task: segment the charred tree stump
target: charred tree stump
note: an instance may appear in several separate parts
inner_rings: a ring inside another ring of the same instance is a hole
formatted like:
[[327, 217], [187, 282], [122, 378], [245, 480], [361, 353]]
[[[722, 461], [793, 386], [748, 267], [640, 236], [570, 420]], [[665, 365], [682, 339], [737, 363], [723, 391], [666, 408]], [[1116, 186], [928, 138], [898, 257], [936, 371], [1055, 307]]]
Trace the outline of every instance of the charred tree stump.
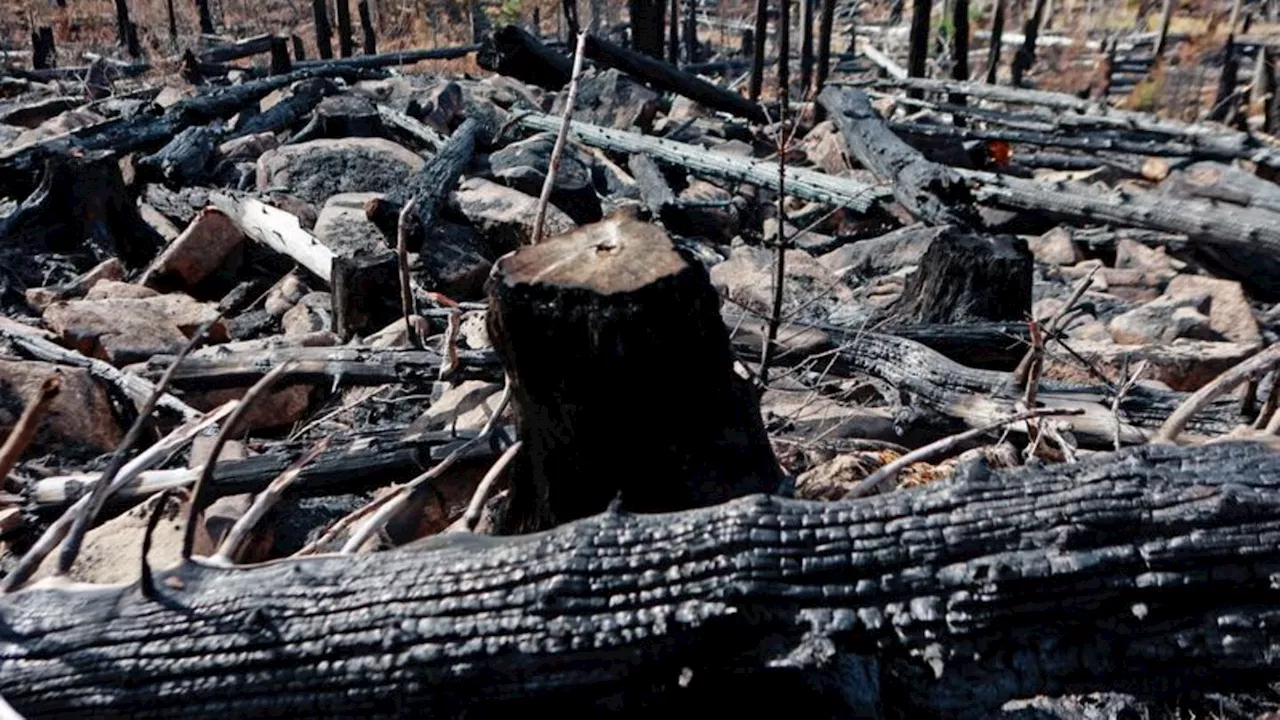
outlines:
[[1031, 312], [1034, 261], [1025, 241], [1013, 236], [988, 236], [948, 231], [931, 243], [921, 258], [918, 269], [907, 278], [900, 301], [890, 312], [902, 324], [961, 323], [979, 321], [1024, 320]]
[[55, 43], [52, 28], [48, 26], [42, 26], [37, 31], [32, 33], [33, 54], [32, 58], [33, 68], [38, 70], [55, 68], [57, 63]]
[[317, 52], [321, 60], [327, 60], [332, 59], [332, 47], [331, 43], [332, 31], [328, 17], [326, 0], [312, 0], [316, 39]]
[[361, 0], [358, 4], [358, 12], [360, 19], [363, 36], [363, 53], [366, 55], [373, 55], [377, 53], [376, 44], [376, 35], [371, 16], [368, 0]]
[[929, 161], [919, 152], [894, 135], [871, 105], [865, 92], [828, 87], [817, 98], [838, 127], [848, 147], [862, 165], [884, 180], [893, 182], [893, 195], [909, 213], [923, 221], [935, 224], [951, 224], [962, 228], [980, 226], [969, 187], [962, 177], [952, 169]]
[[[932, 0], [914, 0], [911, 25], [907, 67], [908, 77], [925, 77], [928, 49], [930, 17], [932, 6]], [[924, 95], [914, 89], [908, 91], [909, 97], [920, 98]]]
[[[211, 34], [215, 32], [212, 16], [209, 5], [209, 0], [196, 0], [199, 24], [201, 33], [207, 34]], [[322, 0], [317, 1], [324, 2]]]
[[270, 62], [269, 75], [283, 75], [292, 72], [292, 62], [289, 54], [288, 39], [282, 37], [273, 37], [270, 47]]
[[755, 11], [755, 23], [752, 40], [753, 51], [751, 57], [751, 69], [749, 91], [749, 99], [753, 102], [758, 101], [763, 87], [763, 75], [767, 34], [768, 12], [768, 0], [756, 0]]
[[88, 248], [95, 263], [112, 256], [120, 257], [127, 265], [136, 267], [145, 264], [163, 244], [163, 240], [141, 219], [124, 183], [114, 153], [99, 151], [76, 155], [56, 155], [48, 159], [40, 184], [10, 215], [0, 221], [0, 251], [20, 248], [24, 253], [43, 252], [83, 253]]
[[293, 57], [293, 61], [302, 61], [306, 60], [306, 53], [304, 43], [301, 37], [297, 35], [292, 35], [291, 38]]
[[353, 54], [354, 44], [350, 13], [349, 0], [335, 0], [336, 18], [338, 26], [339, 57], [346, 58]]
[[631, 35], [631, 46], [635, 51], [659, 60], [663, 57], [664, 31], [665, 0], [628, 0]]
[[[374, 102], [362, 96], [337, 94], [320, 100], [306, 126], [288, 140], [289, 145], [323, 138], [366, 137], [379, 137], [385, 134], [381, 117]], [[306, 107], [309, 98], [303, 96], [299, 103], [299, 108]]]
[[504, 523], [505, 532], [530, 532], [600, 512], [618, 497], [624, 510], [658, 512], [696, 507], [755, 492], [776, 492], [781, 476], [762, 424], [755, 392], [736, 372], [716, 293], [701, 262], [679, 249], [659, 228], [621, 215], [519, 250], [499, 260], [489, 281], [489, 334], [510, 378], [523, 448], [512, 472], [510, 505]]

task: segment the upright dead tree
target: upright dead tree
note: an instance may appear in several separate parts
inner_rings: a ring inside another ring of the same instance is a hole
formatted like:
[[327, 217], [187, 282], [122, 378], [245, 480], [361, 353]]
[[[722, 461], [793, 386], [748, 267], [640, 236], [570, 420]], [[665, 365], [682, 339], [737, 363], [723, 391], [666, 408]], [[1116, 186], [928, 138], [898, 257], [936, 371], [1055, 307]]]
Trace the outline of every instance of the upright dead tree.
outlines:
[[674, 66], [678, 64], [680, 52], [679, 43], [679, 4], [680, 0], [670, 0], [670, 17], [668, 21], [668, 26], [667, 61]]
[[756, 0], [755, 9], [755, 23], [754, 28], [752, 61], [748, 96], [751, 101], [758, 101], [763, 87], [763, 76], [766, 44], [768, 15], [768, 0]]
[[376, 44], [376, 35], [371, 16], [368, 0], [360, 0], [358, 4], [358, 13], [360, 18], [363, 38], [362, 48], [365, 55], [373, 55], [377, 53]]
[[[969, 80], [969, 65], [968, 61], [969, 45], [969, 0], [953, 0], [953, 24], [954, 32], [952, 52], [953, 56], [952, 79], [963, 82]], [[949, 97], [951, 104], [962, 105], [966, 104], [965, 95], [953, 93]], [[963, 120], [957, 116], [955, 123], [962, 126]]]
[[335, 0], [336, 18], [338, 26], [339, 57], [349, 57], [353, 54], [354, 44], [349, 4], [349, 0]]
[[489, 334], [510, 378], [523, 450], [512, 471], [510, 505], [504, 527], [507, 532], [535, 531], [596, 513], [618, 499], [623, 510], [654, 512], [696, 507], [751, 493], [776, 491], [780, 477], [750, 383], [736, 373], [718, 297], [701, 262], [676, 245], [660, 228], [627, 216], [616, 216], [521, 249], [499, 260], [489, 281]]
[[1157, 63], [1163, 55], [1167, 45], [1167, 40], [1174, 9], [1176, 4], [1176, 0], [1163, 0], [1163, 4], [1159, 30], [1154, 52]]
[[1024, 75], [1034, 64], [1035, 58], [1035, 49], [1038, 38], [1038, 34], [1043, 21], [1046, 0], [1035, 0], [1033, 13], [1026, 21], [1024, 27], [1024, 42], [1015, 55], [1011, 68], [1012, 84], [1016, 87], [1022, 87]]
[[[215, 29], [209, 4], [209, 0], [196, 0], [197, 11], [201, 33], [210, 34], [214, 33]], [[323, 0], [315, 0], [318, 2], [323, 2]]]
[[325, 60], [333, 59], [331, 42], [332, 32], [328, 17], [326, 0], [312, 0], [317, 49], [320, 59]]
[[835, 0], [822, 0], [819, 24], [819, 34], [817, 52], [817, 61], [815, 82], [813, 91], [815, 95], [820, 92], [825, 83], [830, 71], [831, 47], [834, 20]]
[[32, 43], [33, 47], [32, 62], [33, 69], [48, 69], [56, 67], [56, 48], [52, 28], [48, 26], [42, 26], [32, 33]]
[[663, 57], [666, 0], [628, 0], [631, 34], [632, 48], [657, 60]]
[[683, 40], [685, 47], [685, 54], [687, 62], [694, 63], [701, 61], [702, 59], [698, 41], [697, 22], [697, 0], [687, 0], [684, 18]]
[[126, 49], [131, 57], [140, 57], [141, 53], [137, 38], [136, 27], [130, 18], [127, 0], [115, 0], [118, 38], [118, 44]]
[[987, 84], [996, 84], [999, 66], [1007, 0], [992, 0], [994, 9], [990, 34], [990, 43], [985, 76]]
[[809, 92], [813, 78], [814, 56], [813, 38], [815, 9], [814, 4], [816, 0], [801, 0], [801, 36], [800, 59], [800, 87], [802, 95]]
[[1239, 52], [1235, 40], [1236, 24], [1242, 0], [1235, 1], [1229, 21], [1228, 34], [1223, 47], [1223, 64], [1213, 105], [1208, 114], [1208, 119], [1220, 122], [1229, 122], [1237, 118], [1239, 99], [1237, 92], [1239, 69]]
[[[907, 69], [909, 77], [925, 77], [928, 49], [930, 17], [932, 6], [932, 0], [914, 0], [910, 33], [910, 40]], [[908, 91], [909, 96], [915, 98], [923, 97], [923, 92], [913, 89]]]

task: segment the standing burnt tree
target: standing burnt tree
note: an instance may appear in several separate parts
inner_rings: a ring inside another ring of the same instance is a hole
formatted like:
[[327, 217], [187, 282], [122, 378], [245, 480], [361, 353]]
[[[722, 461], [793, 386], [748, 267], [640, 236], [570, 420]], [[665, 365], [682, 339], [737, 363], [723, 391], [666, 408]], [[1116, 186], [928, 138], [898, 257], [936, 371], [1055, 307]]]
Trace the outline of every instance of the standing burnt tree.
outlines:
[[637, 51], [658, 59], [663, 58], [665, 19], [665, 0], [628, 0], [632, 45]]

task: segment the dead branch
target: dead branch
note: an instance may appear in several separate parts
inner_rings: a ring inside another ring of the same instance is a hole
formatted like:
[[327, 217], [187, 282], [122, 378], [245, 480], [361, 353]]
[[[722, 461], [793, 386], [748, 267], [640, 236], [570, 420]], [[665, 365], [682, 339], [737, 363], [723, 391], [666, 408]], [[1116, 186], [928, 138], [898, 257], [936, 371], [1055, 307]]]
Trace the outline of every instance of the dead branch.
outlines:
[[29, 401], [0, 449], [0, 484], [5, 479], [16, 464], [34, 436], [47, 406], [59, 394], [61, 387], [61, 377], [56, 373], [46, 379], [40, 386], [35, 396]]
[[587, 37], [585, 33], [579, 33], [575, 50], [574, 59], [563, 117], [550, 158], [547, 172], [538, 202], [537, 213], [530, 242], [535, 245], [542, 240], [547, 208], [564, 149], [577, 95]]

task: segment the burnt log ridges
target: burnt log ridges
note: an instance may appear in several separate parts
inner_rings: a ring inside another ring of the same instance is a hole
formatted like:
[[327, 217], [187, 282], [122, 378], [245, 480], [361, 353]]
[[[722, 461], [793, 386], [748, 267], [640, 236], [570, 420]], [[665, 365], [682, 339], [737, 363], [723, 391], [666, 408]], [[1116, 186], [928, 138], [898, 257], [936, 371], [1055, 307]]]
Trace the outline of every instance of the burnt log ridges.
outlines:
[[981, 227], [973, 197], [965, 180], [951, 168], [930, 161], [894, 134], [871, 105], [868, 97], [863, 91], [829, 86], [820, 91], [818, 100], [839, 129], [847, 147], [863, 166], [885, 181], [892, 183], [894, 197], [913, 217], [930, 224], [950, 224], [962, 228]]
[[824, 503], [755, 496], [708, 508], [658, 516], [608, 512], [536, 535], [500, 539], [453, 534], [389, 552], [280, 561], [244, 568], [218, 568], [195, 562], [158, 574], [151, 599], [135, 585], [86, 589], [35, 588], [0, 598], [0, 694], [24, 717], [184, 717], [349, 716], [509, 717], [534, 703], [551, 712], [682, 710], [702, 699], [736, 709], [796, 708], [797, 695], [777, 692], [769, 678], [858, 669], [833, 689], [853, 717], [987, 717], [1012, 698], [1108, 690], [1142, 695], [1245, 688], [1271, 682], [1280, 663], [1280, 606], [1271, 583], [1280, 555], [1280, 455], [1247, 442], [1192, 447], [1150, 446], [1059, 466], [995, 471], [970, 463], [952, 481], [858, 500]]
[[782, 474], [768, 441], [754, 388], [737, 373], [717, 294], [702, 263], [677, 245], [660, 228], [621, 214], [507, 254], [496, 263], [487, 287], [491, 305], [487, 317], [489, 336], [510, 380], [519, 436], [524, 445], [513, 466], [505, 532], [532, 532], [599, 512], [617, 499], [625, 510], [656, 512], [704, 506], [752, 493], [777, 491]]

